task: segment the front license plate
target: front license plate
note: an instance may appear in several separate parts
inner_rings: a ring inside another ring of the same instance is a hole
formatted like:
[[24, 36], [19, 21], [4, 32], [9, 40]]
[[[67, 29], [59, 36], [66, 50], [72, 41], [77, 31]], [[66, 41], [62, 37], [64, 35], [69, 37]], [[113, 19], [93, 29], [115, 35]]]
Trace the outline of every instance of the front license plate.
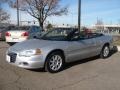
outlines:
[[10, 62], [10, 56], [8, 56], [6, 57], [8, 62]]

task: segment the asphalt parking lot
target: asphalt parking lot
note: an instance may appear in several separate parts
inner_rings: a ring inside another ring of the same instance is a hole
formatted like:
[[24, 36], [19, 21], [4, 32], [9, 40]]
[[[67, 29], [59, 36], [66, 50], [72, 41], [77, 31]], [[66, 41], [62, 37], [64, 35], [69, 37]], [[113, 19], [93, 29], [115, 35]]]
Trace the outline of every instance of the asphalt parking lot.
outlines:
[[5, 61], [5, 53], [9, 46], [4, 42], [0, 42], [0, 90], [120, 90], [120, 53], [114, 53], [107, 59], [100, 59], [97, 57], [87, 59], [77, 62], [68, 64], [64, 70], [60, 72], [55, 74], [51, 74], [42, 70], [38, 70], [34, 71], [23, 69], [10, 65]]

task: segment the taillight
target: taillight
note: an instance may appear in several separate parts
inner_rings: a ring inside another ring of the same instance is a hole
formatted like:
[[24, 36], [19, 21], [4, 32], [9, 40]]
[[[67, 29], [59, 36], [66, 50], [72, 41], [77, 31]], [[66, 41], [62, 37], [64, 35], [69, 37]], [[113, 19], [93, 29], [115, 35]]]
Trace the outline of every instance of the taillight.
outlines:
[[12, 35], [8, 32], [6, 32], [6, 36], [10, 36]]
[[25, 32], [21, 35], [24, 36], [29, 36], [29, 33], [27, 32]]

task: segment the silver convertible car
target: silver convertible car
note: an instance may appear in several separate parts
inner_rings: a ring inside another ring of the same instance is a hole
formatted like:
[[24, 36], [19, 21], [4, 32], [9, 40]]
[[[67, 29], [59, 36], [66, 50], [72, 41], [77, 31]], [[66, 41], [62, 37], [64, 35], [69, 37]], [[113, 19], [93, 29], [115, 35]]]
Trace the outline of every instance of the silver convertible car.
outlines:
[[57, 30], [52, 30], [43, 35], [42, 37], [34, 39], [21, 42], [14, 45], [9, 48], [6, 53], [6, 60], [11, 64], [22, 68], [29, 69], [34, 69], [43, 68], [47, 71], [51, 73], [55, 73], [63, 69], [63, 68], [66, 62], [67, 63], [83, 59], [98, 55], [100, 55], [101, 58], [105, 58], [109, 57], [110, 51], [112, 47], [112, 44], [113, 40], [111, 36], [106, 36], [102, 34], [92, 33], [86, 33], [84, 32], [78, 33], [78, 30], [70, 29], [72, 30], [66, 29], [68, 30], [59, 29], [55, 29]]

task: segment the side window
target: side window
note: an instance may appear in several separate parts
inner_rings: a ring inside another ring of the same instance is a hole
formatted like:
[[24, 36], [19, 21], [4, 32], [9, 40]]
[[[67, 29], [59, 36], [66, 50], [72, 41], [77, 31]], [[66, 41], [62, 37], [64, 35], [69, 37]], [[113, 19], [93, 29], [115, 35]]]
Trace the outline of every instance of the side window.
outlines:
[[71, 39], [73, 41], [79, 40], [80, 34], [76, 31], [73, 35]]
[[30, 33], [34, 33], [34, 27], [31, 27], [30, 29]]
[[95, 37], [92, 33], [88, 33], [88, 35], [87, 33], [88, 39], [94, 38]]
[[36, 34], [37, 30], [37, 27], [34, 27], [34, 31]]
[[37, 27], [33, 26], [31, 30], [32, 33], [36, 33], [37, 31]]
[[82, 39], [89, 39], [98, 37], [98, 34], [94, 33], [84, 33], [86, 34], [81, 34], [80, 37]]
[[92, 38], [91, 34], [83, 32], [81, 32], [80, 35], [79, 39], [82, 40], [88, 39]]
[[80, 33], [77, 31], [72, 34], [71, 39], [72, 41], [81, 40], [89, 39], [97, 37], [97, 35], [93, 33], [88, 33], [82, 32]]
[[34, 28], [34, 33], [36, 33], [40, 32], [40, 28], [36, 26]]
[[36, 27], [36, 31], [39, 32], [40, 32], [40, 27]]
[[37, 31], [36, 27], [34, 25], [34, 33], [38, 32]]
[[88, 36], [86, 34], [82, 33], [82, 35], [81, 33], [79, 39], [81, 40], [88, 39]]

